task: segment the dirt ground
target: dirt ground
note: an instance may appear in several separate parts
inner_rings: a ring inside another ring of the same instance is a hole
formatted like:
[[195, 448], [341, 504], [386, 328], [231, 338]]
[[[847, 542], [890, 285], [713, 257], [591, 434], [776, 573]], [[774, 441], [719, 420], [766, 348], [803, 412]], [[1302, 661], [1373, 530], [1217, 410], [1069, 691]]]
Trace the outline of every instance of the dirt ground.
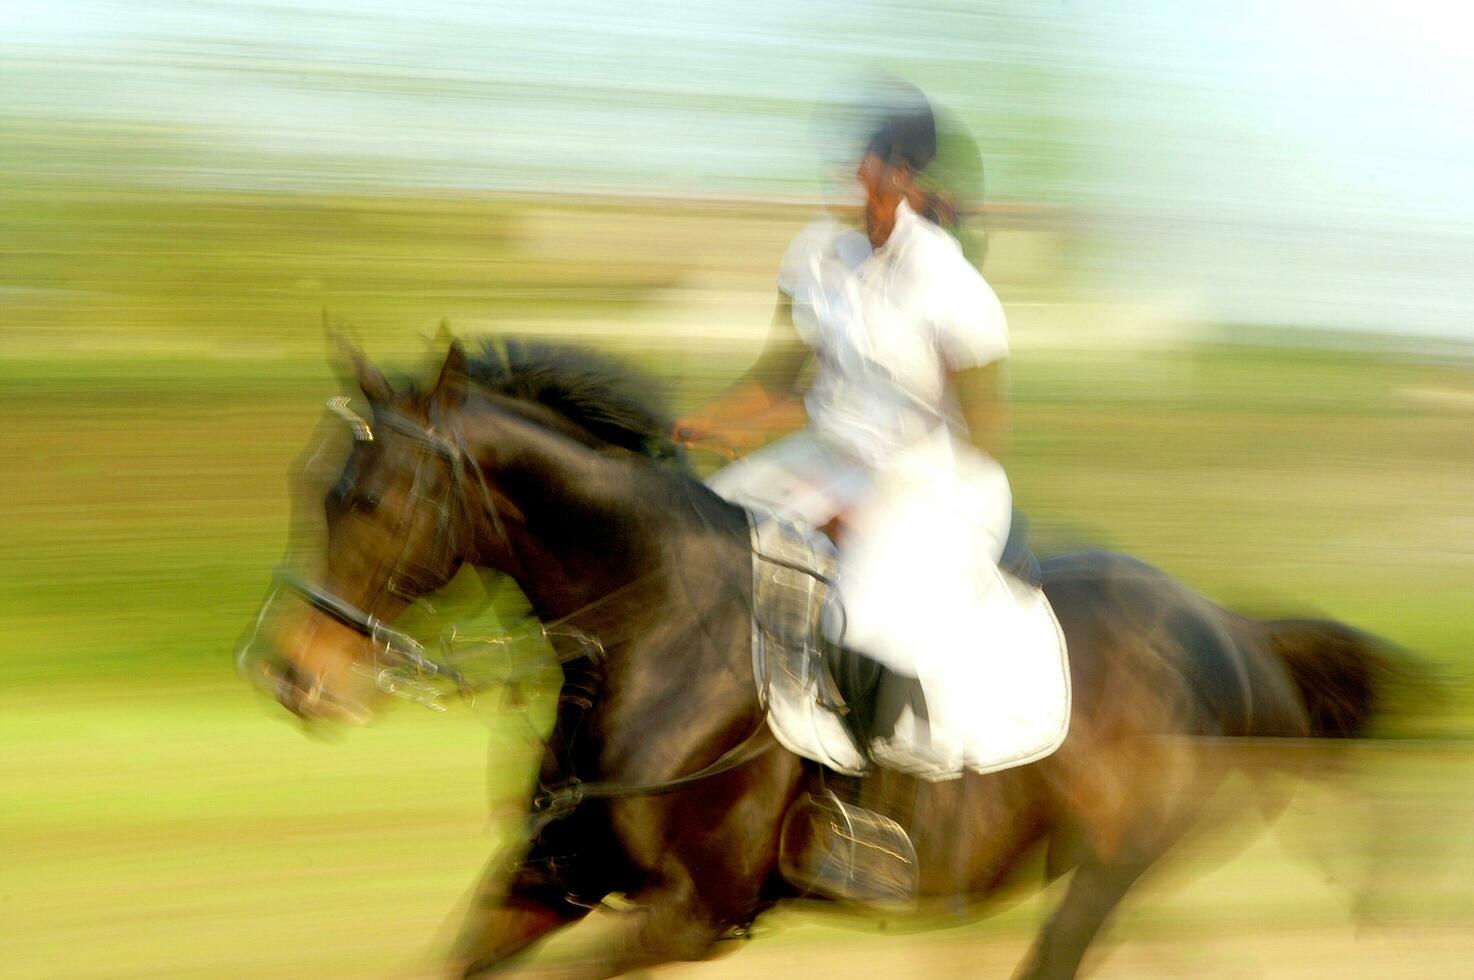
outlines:
[[[1239, 934], [1195, 940], [1130, 940], [1105, 947], [1087, 963], [1086, 975], [1101, 980], [1135, 980], [1139, 978], [1210, 978], [1214, 980], [1321, 980], [1327, 978], [1462, 980], [1474, 975], [1474, 931], [1451, 928], [1406, 928], [1360, 932], [1346, 928], [1253, 935]], [[662, 968], [651, 975], [709, 980], [787, 976], [818, 978], [884, 977], [888, 980], [918, 980], [941, 977], [1009, 977], [1026, 951], [1026, 943], [1016, 940], [952, 940], [923, 935], [900, 937], [856, 951], [839, 942], [767, 949], [754, 944], [727, 957], [699, 964]]]
[[[1091, 952], [1081, 975], [1098, 980], [1165, 980], [1188, 977], [1204, 980], [1321, 980], [1332, 977], [1348, 980], [1465, 980], [1474, 975], [1474, 930], [1464, 927], [1407, 926], [1367, 929], [1346, 926], [1307, 930], [1218, 933], [1190, 938], [1185, 935], [1107, 941]], [[888, 980], [927, 980], [953, 977], [1010, 978], [1029, 948], [1023, 936], [960, 936], [934, 932], [863, 939], [840, 938], [792, 943], [737, 940], [705, 962], [671, 964], [631, 975], [649, 980], [739, 980], [790, 976], [807, 980], [860, 980], [873, 977]], [[558, 976], [555, 966], [545, 974], [533, 967], [527, 976]], [[428, 965], [421, 977], [436, 975]]]

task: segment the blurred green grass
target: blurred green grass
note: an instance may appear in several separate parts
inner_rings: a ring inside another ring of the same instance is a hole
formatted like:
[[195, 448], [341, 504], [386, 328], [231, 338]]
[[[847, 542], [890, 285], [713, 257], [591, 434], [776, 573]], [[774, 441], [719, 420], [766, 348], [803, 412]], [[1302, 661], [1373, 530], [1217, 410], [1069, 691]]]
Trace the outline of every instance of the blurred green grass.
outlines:
[[[1013, 373], [1016, 433], [1009, 465], [1018, 505], [1032, 516], [1043, 550], [1079, 543], [1106, 544], [1156, 562], [1221, 601], [1255, 610], [1315, 608], [1383, 634], [1440, 662], [1461, 662], [1474, 635], [1463, 608], [1474, 578], [1474, 509], [1469, 502], [1471, 417], [1468, 408], [1419, 399], [1418, 392], [1464, 391], [1470, 383], [1462, 366], [1404, 362], [1360, 355], [1201, 347], [1150, 354], [1122, 364], [1058, 356], [1021, 357]], [[210, 674], [245, 621], [285, 540], [287, 464], [306, 441], [334, 382], [322, 361], [90, 361], [29, 359], [0, 365], [1, 400], [8, 423], [7, 483], [18, 491], [8, 503], [7, 668], [13, 680], [163, 671]], [[742, 352], [706, 357], [668, 349], [639, 354], [653, 373], [673, 379], [677, 404], [696, 405], [742, 368]]]
[[[0, 829], [5, 833], [0, 934], [10, 976], [359, 976], [407, 973], [505, 825], [487, 818], [487, 729], [465, 710], [441, 718], [403, 712], [331, 746], [304, 739], [234, 679], [229, 652], [259, 598], [285, 539], [287, 468], [336, 385], [321, 356], [320, 308], [354, 321], [372, 352], [402, 365], [424, 358], [423, 334], [444, 314], [469, 333], [492, 329], [578, 335], [643, 362], [682, 409], [700, 403], [747, 366], [763, 322], [722, 338], [637, 328], [676, 292], [722, 287], [764, 301], [783, 240], [803, 216], [791, 210], [475, 199], [327, 199], [75, 189], [49, 196], [14, 188], [0, 196], [10, 244], [0, 254], [5, 565], [0, 573]], [[1154, 561], [1216, 599], [1255, 612], [1318, 610], [1384, 635], [1466, 677], [1474, 633], [1467, 597], [1474, 592], [1474, 372], [1468, 363], [1359, 353], [1190, 342], [1139, 349], [1107, 342], [1087, 351], [1021, 349], [1011, 366], [1016, 428], [1009, 466], [1018, 505], [1032, 515], [1041, 549], [1101, 543]], [[1321, 926], [1345, 914], [1304, 871], [1260, 847], [1182, 912], [1200, 929], [1233, 909], [1233, 922]], [[1050, 237], [1023, 232], [996, 240], [989, 270], [1007, 304], [1063, 293], [1048, 264]], [[1420, 812], [1462, 812], [1458, 757], [1405, 771]], [[490, 795], [513, 799], [531, 757], [494, 718]], [[1449, 701], [1412, 720], [1410, 731], [1468, 736], [1474, 701], [1461, 684]], [[1041, 910], [1036, 901], [984, 929], [1017, 944]], [[776, 920], [793, 942], [823, 942], [822, 927], [798, 914]], [[1266, 882], [1281, 896], [1266, 913]], [[1423, 836], [1451, 833], [1435, 821]]]

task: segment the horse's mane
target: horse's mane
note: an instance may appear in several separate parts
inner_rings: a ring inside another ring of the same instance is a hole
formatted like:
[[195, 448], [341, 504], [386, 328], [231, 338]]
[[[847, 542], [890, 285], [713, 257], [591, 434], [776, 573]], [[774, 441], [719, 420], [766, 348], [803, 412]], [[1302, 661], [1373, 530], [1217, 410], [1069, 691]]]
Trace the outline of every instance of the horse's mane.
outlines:
[[684, 454], [673, 440], [673, 418], [655, 394], [659, 386], [640, 372], [589, 350], [515, 338], [483, 339], [479, 350], [468, 356], [467, 371], [469, 381], [490, 393], [540, 404], [556, 412], [604, 442], [659, 460], [684, 460]]

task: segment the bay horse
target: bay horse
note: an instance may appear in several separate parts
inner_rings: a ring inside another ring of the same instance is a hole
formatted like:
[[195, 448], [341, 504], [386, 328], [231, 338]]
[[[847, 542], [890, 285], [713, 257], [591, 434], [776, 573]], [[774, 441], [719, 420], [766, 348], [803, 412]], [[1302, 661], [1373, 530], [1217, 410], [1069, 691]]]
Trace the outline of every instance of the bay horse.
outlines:
[[[431, 385], [395, 387], [351, 346], [344, 353], [373, 414], [352, 421], [357, 441], [336, 483], [320, 498], [327, 544], [320, 571], [283, 576], [290, 612], [265, 627], [268, 656], [246, 664], [283, 705], [305, 719], [363, 717], [379, 692], [362, 667], [391, 657], [430, 674], [446, 670], [390, 624], [416, 599], [440, 589], [464, 563], [508, 575], [521, 587], [563, 667], [563, 688], [517, 855], [491, 863], [453, 953], [454, 976], [510, 971], [539, 939], [576, 924], [608, 896], [624, 896], [616, 927], [566, 975], [599, 978], [670, 961], [697, 959], [795, 889], [778, 874], [785, 815], [827, 779], [819, 767], [781, 749], [767, 732], [751, 660], [751, 557], [747, 514], [710, 493], [688, 470], [646, 382], [621, 366], [573, 349], [506, 340], [469, 355], [455, 342]], [[1379, 641], [1329, 620], [1252, 620], [1222, 609], [1157, 569], [1124, 555], [1092, 551], [1043, 561], [1043, 587], [1067, 638], [1074, 691], [1070, 735], [1051, 757], [1017, 769], [928, 783], [881, 770], [856, 781], [866, 805], [909, 816], [923, 899], [977, 904], [999, 890], [1032, 854], [1047, 852], [1046, 874], [1073, 876], [1018, 972], [1028, 978], [1070, 978], [1121, 898], [1195, 820], [1222, 772], [1192, 752], [1193, 740], [1359, 735], [1369, 723], [1383, 684]]]

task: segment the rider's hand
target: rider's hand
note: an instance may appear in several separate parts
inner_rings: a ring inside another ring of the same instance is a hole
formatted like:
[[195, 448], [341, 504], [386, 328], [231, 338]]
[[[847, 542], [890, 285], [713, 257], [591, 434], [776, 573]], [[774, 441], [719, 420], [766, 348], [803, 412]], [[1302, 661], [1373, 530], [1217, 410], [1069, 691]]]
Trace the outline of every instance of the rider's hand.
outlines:
[[684, 447], [691, 448], [705, 437], [705, 432], [702, 426], [694, 420], [678, 419], [674, 424], [672, 435], [673, 440]]
[[699, 449], [709, 451], [729, 459], [735, 459], [746, 452], [748, 447], [742, 445], [746, 440], [731, 437], [723, 433], [718, 433], [710, 423], [698, 418], [676, 421], [673, 433], [674, 441], [689, 449]]

